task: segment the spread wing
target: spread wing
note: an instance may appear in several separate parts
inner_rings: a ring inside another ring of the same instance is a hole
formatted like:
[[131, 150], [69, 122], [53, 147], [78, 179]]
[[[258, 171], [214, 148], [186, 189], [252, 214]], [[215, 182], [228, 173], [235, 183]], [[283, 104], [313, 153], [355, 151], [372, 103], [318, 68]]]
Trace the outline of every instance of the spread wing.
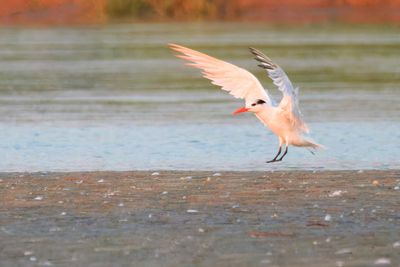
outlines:
[[253, 101], [259, 99], [263, 100], [270, 105], [271, 102], [269, 96], [255, 76], [246, 70], [224, 61], [215, 58], [194, 50], [175, 44], [169, 44], [170, 48], [180, 53], [177, 57], [190, 61], [186, 65], [198, 68], [203, 70], [202, 73], [204, 77], [212, 81], [213, 84], [223, 87], [220, 89], [227, 91], [236, 98], [246, 99], [246, 101]]
[[307, 125], [303, 122], [301, 113], [299, 108], [298, 93], [298, 88], [294, 88], [291, 82], [282, 68], [277, 65], [269, 58], [261, 52], [253, 48], [250, 48], [251, 53], [255, 55], [255, 59], [260, 63], [258, 66], [266, 70], [269, 76], [273, 82], [283, 94], [283, 97], [278, 106], [285, 112], [287, 117], [291, 122], [302, 130], [307, 133], [309, 132]]

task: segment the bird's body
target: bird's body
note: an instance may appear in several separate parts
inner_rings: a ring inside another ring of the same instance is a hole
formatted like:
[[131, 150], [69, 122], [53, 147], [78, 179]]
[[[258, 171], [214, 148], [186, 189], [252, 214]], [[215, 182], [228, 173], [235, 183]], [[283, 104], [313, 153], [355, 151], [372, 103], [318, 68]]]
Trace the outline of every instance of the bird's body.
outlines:
[[[274, 104], [267, 92], [262, 86], [256, 77], [246, 70], [224, 61], [212, 57], [197, 51], [175, 44], [171, 44], [170, 48], [182, 54], [177, 56], [190, 62], [186, 64], [203, 70], [203, 77], [211, 80], [213, 84], [221, 86], [223, 90], [227, 91], [235, 97], [245, 99], [246, 106], [235, 111], [234, 114], [238, 114], [244, 112], [253, 112], [257, 118], [275, 134], [279, 137], [279, 149], [275, 158], [267, 162], [272, 162], [281, 161], [288, 151], [288, 145], [313, 148], [319, 148], [323, 147], [305, 136], [309, 131], [307, 126], [304, 122], [298, 106], [298, 89], [293, 87], [289, 79], [283, 70], [262, 53], [254, 48], [249, 49], [255, 55], [255, 59], [259, 62], [260, 67], [266, 69], [268, 75], [273, 81], [283, 95], [282, 99], [279, 104]], [[279, 157], [282, 150], [282, 145], [285, 145], [285, 152]]]
[[272, 132], [279, 137], [280, 141], [280, 145], [284, 144], [302, 147], [311, 147], [316, 148], [320, 145], [314, 143], [310, 140], [305, 137], [303, 132], [299, 128], [292, 124], [285, 114], [285, 113], [281, 108], [277, 107], [267, 107], [254, 115], [264, 124], [264, 125], [271, 129]]

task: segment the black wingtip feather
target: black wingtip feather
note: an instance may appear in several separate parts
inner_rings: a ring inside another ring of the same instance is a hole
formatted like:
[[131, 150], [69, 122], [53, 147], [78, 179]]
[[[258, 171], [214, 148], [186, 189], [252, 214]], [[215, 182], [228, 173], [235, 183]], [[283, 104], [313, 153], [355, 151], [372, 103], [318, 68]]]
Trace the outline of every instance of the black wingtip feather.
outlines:
[[266, 69], [272, 70], [276, 68], [277, 66], [273, 63], [271, 59], [268, 58], [268, 57], [258, 50], [252, 47], [249, 47], [250, 52], [257, 57], [254, 58], [259, 62], [264, 63], [261, 65], [257, 65], [260, 67]]
[[274, 70], [273, 69], [273, 67], [262, 64], [259, 64], [258, 66], [264, 69]]

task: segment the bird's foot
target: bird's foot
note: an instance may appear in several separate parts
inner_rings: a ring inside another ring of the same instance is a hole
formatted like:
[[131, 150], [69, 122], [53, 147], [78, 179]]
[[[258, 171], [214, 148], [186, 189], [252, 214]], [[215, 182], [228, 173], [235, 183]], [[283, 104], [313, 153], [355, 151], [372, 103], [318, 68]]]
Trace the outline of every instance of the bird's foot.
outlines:
[[266, 163], [270, 163], [279, 162], [283, 159], [275, 159], [267, 161], [266, 162]]

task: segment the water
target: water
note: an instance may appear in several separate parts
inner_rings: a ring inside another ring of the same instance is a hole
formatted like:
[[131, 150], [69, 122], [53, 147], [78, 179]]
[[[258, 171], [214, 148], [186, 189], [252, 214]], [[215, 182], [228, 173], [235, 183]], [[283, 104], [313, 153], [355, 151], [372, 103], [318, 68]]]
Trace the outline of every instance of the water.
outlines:
[[[66, 171], [89, 170], [182, 169], [205, 170], [340, 169], [391, 169], [400, 167], [400, 29], [387, 26], [346, 26], [336, 25], [312, 26], [268, 26], [261, 24], [136, 24], [78, 28], [0, 28], [0, 171]], [[251, 115], [232, 116], [231, 112], [241, 106], [242, 102], [221, 91], [200, 76], [198, 71], [186, 68], [181, 61], [173, 57], [166, 44], [172, 42], [183, 44], [232, 62], [252, 71], [275, 98], [279, 100], [279, 93], [249, 54], [247, 47], [253, 46], [263, 51], [284, 68], [295, 85], [300, 87], [301, 109], [312, 131], [312, 138], [326, 146], [326, 150], [313, 155], [304, 149], [291, 148], [285, 161], [278, 164], [264, 164], [276, 154], [278, 140]]]

